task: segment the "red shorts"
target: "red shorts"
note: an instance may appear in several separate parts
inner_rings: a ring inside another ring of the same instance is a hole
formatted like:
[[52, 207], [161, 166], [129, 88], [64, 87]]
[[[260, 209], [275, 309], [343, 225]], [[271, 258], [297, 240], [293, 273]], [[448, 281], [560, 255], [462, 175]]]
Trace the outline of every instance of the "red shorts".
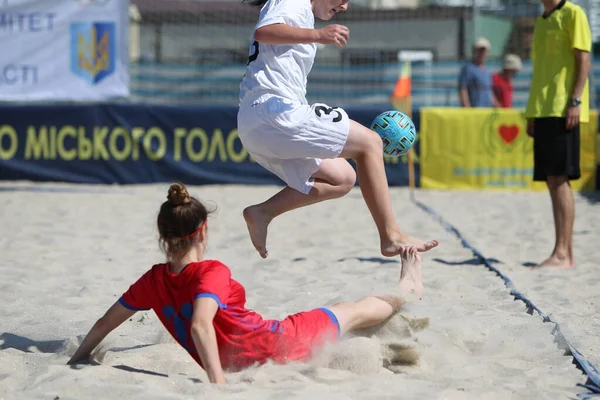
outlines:
[[297, 313], [289, 316], [280, 322], [283, 329], [274, 347], [274, 352], [273, 361], [283, 363], [293, 361], [298, 361], [302, 362], [311, 358], [315, 352], [328, 343], [334, 343], [338, 341], [340, 334], [340, 326], [336, 316], [328, 309], [324, 308], [321, 308], [310, 311]]

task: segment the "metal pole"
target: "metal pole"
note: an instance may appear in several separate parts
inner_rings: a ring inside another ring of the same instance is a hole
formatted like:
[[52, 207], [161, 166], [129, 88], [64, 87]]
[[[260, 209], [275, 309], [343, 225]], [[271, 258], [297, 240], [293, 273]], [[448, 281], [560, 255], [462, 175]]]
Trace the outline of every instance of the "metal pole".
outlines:
[[472, 44], [476, 41], [478, 34], [478, 17], [477, 19], [478, 11], [477, 0], [472, 0], [472, 33], [471, 44], [470, 42], [468, 48], [470, 48], [472, 53]]

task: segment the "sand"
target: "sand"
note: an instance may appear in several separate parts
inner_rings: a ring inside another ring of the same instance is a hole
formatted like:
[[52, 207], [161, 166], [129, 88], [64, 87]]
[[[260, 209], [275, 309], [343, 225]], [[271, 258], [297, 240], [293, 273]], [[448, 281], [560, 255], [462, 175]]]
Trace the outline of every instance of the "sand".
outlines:
[[[140, 312], [106, 338], [91, 365], [65, 366], [76, 345], [101, 314], [151, 265], [164, 259], [157, 246], [155, 217], [169, 185], [127, 186], [37, 185], [4, 181], [0, 186], [1, 221], [0, 228], [0, 317], [0, 399], [73, 399], [92, 398], [163, 399], [309, 399], [546, 399], [575, 398], [586, 378], [553, 342], [552, 326], [525, 312], [525, 305], [513, 299], [501, 280], [482, 266], [463, 262], [473, 255], [423, 211], [410, 202], [407, 189], [392, 189], [395, 211], [403, 229], [426, 238], [441, 240], [440, 247], [423, 256], [426, 295], [422, 301], [410, 304], [379, 330], [342, 341], [306, 364], [266, 365], [227, 375], [227, 386], [206, 385], [206, 375], [166, 332], [152, 312]], [[235, 186], [190, 187], [191, 193], [220, 207], [209, 221], [210, 237], [208, 257], [223, 260], [247, 289], [248, 305], [271, 319], [388, 289], [399, 279], [399, 260], [381, 257], [378, 250], [378, 236], [358, 189], [341, 199], [294, 211], [275, 220], [270, 227], [269, 258], [263, 261], [251, 246], [241, 214], [244, 205], [267, 198], [277, 187]], [[600, 365], [598, 275], [600, 203], [578, 196], [576, 229], [577, 268], [564, 271], [531, 271], [520, 264], [539, 261], [552, 249], [553, 229], [547, 193], [416, 192], [417, 198], [433, 207], [457, 226], [480, 251], [503, 262], [499, 266], [530, 299], [564, 325], [565, 334], [583, 353]]]
[[574, 229], [574, 243], [576, 268], [567, 270], [547, 269], [540, 270], [528, 268], [549, 256], [554, 246], [554, 229], [550, 197], [547, 192], [511, 193], [470, 192], [462, 194], [459, 207], [446, 207], [448, 195], [441, 192], [421, 192], [418, 197], [420, 201], [442, 212], [447, 221], [459, 227], [469, 243], [489, 258], [494, 258], [502, 263], [492, 264], [513, 280], [519, 291], [560, 324], [562, 332], [596, 367], [600, 368], [600, 258], [598, 239], [600, 235], [600, 195], [596, 193], [580, 193], [575, 196], [576, 219]]

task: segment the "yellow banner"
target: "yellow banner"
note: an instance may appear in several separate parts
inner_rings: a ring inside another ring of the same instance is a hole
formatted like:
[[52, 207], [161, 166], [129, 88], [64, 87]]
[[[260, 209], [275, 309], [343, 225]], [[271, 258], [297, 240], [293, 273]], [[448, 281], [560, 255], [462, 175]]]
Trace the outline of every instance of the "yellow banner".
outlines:
[[[422, 108], [420, 112], [420, 165], [421, 187], [433, 189], [501, 189], [534, 190], [546, 189], [545, 182], [533, 182], [533, 140], [526, 133], [526, 121], [519, 109], [447, 108]], [[596, 138], [598, 114], [596, 110], [590, 110], [590, 123], [581, 124], [581, 179], [570, 182], [574, 190], [593, 190], [595, 186], [596, 160]]]

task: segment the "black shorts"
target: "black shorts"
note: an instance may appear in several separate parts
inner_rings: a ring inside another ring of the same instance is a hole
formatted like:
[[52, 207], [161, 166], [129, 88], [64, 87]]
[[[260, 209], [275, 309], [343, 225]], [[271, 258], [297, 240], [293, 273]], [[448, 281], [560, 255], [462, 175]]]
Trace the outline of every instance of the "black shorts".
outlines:
[[567, 176], [569, 180], [576, 180], [581, 177], [580, 164], [580, 129], [579, 124], [571, 129], [566, 129], [566, 119], [559, 117], [550, 117], [546, 118], [538, 118], [534, 119], [534, 172], [533, 181], [546, 181], [548, 176]]

